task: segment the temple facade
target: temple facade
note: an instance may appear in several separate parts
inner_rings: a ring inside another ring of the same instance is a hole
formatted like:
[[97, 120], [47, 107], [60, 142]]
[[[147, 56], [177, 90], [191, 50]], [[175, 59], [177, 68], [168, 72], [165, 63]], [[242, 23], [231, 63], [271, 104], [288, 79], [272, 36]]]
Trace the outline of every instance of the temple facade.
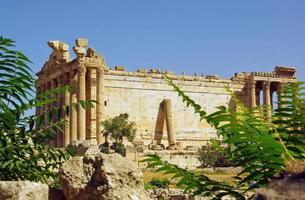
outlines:
[[295, 68], [278, 66], [271, 72], [236, 73], [232, 78], [220, 78], [214, 75], [176, 75], [170, 71], [162, 71], [156, 68], [152, 69], [141, 68], [134, 72], [126, 71], [123, 66], [108, 67], [103, 57], [92, 48], [87, 47], [88, 43], [87, 39], [77, 39], [73, 48], [76, 56], [73, 60], [70, 56], [68, 45], [60, 41], [49, 41], [48, 45], [52, 50], [48, 60], [37, 74], [37, 95], [50, 89], [68, 85], [71, 89], [62, 94], [57, 95], [57, 101], [49, 105], [37, 108], [37, 114], [42, 115], [54, 107], [69, 106], [81, 101], [92, 100], [97, 102], [94, 107], [86, 109], [81, 107], [77, 109], [73, 108], [69, 110], [69, 114], [64, 116], [67, 123], [63, 133], [58, 133], [51, 142], [54, 146], [59, 147], [82, 142], [99, 143], [103, 142], [101, 122], [106, 119], [115, 117], [122, 113], [128, 113], [131, 121], [135, 122], [137, 126], [137, 132], [134, 144], [140, 144], [151, 149], [165, 148], [172, 149], [186, 149], [192, 146], [199, 146], [204, 144], [212, 138], [217, 138], [216, 130], [204, 121], [200, 121], [199, 117], [194, 112], [193, 108], [187, 108], [178, 95], [164, 80], [164, 74], [171, 78], [183, 91], [198, 103], [209, 113], [213, 112], [217, 106], [223, 105], [234, 108], [234, 104], [229, 93], [226, 88], [235, 93], [247, 107], [254, 107], [264, 105], [275, 107], [285, 84], [297, 81], [295, 74]]

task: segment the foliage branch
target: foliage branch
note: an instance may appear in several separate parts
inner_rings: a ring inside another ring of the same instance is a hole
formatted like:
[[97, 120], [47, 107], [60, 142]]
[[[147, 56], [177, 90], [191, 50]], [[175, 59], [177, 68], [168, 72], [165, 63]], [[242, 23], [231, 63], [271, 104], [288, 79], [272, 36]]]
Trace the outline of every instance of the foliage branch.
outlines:
[[[35, 80], [29, 67], [30, 61], [23, 53], [14, 49], [14, 41], [0, 36], [0, 180], [6, 181], [15, 180], [26, 180], [46, 183], [55, 186], [58, 175], [57, 168], [74, 153], [70, 148], [65, 149], [53, 148], [48, 143], [57, 133], [61, 131], [65, 125], [63, 118], [69, 111], [69, 107], [55, 107], [47, 111], [41, 116], [30, 114], [35, 108], [45, 106], [52, 104], [57, 100], [56, 96], [61, 94], [70, 88], [67, 86], [60, 88], [52, 89], [35, 96]], [[72, 106], [76, 107], [81, 106], [92, 106], [92, 102], [79, 102]], [[53, 122], [56, 117], [58, 122]]]
[[[288, 169], [291, 164], [304, 159], [305, 155], [305, 139], [304, 135], [305, 119], [305, 90], [303, 82], [291, 83], [286, 86], [280, 98], [279, 107], [273, 111], [272, 120], [265, 120], [266, 113], [260, 113], [261, 108], [250, 109], [246, 108], [233, 93], [228, 90], [236, 104], [235, 110], [222, 106], [217, 107], [217, 111], [209, 115], [193, 100], [178, 87], [169, 77], [165, 77], [169, 85], [172, 86], [188, 107], [194, 107], [195, 113], [199, 115], [201, 120], [205, 120], [212, 126], [216, 128], [217, 134], [223, 138], [223, 142], [229, 149], [230, 160], [235, 166], [239, 166], [243, 169], [235, 178], [237, 184], [229, 185], [221, 182], [213, 181], [203, 174], [197, 175], [161, 160], [159, 156], [155, 155], [150, 155], [144, 161], [148, 162], [150, 167], [153, 167], [166, 174], [174, 174], [173, 178], [180, 178], [179, 184], [186, 186], [186, 192], [190, 191], [194, 193], [212, 197], [214, 199], [221, 199], [224, 195], [228, 195], [238, 199], [244, 199], [246, 192], [266, 185], [270, 179]], [[262, 109], [268, 112], [268, 108]]]

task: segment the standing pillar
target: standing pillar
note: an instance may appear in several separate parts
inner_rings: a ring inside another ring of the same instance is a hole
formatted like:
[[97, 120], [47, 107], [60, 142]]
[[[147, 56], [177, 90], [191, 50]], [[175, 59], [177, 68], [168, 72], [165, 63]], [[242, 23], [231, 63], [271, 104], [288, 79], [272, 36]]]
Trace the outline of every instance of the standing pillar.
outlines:
[[[48, 113], [50, 110], [50, 103], [46, 104], [44, 106], [44, 112], [45, 110], [44, 114], [45, 112], [44, 118], [45, 116], [44, 120], [45, 126], [48, 126], [50, 121], [49, 120]], [[50, 90], [50, 83], [49, 81], [45, 83], [45, 91], [48, 92], [46, 91]], [[48, 94], [47, 98], [50, 98]]]
[[[65, 88], [63, 106], [63, 117], [65, 122], [64, 133], [64, 146], [66, 146], [70, 144], [71, 143], [70, 138], [70, 122], [69, 115], [70, 114], [66, 113], [66, 109], [70, 106], [70, 92], [68, 88]], [[69, 85], [70, 81], [69, 73], [65, 73], [63, 77], [63, 82], [65, 87], [67, 87]]]
[[259, 106], [260, 106], [260, 89], [256, 88], [256, 105]]
[[72, 143], [76, 143], [77, 139], [77, 112], [76, 108], [77, 100], [77, 78], [78, 78], [74, 71], [73, 70], [70, 74], [70, 85], [72, 88], [70, 96], [70, 110], [69, 108], [70, 114], [70, 139]]
[[277, 95], [278, 99], [278, 108], [282, 108], [285, 107], [283, 103], [284, 100], [285, 102], [284, 93], [284, 83], [282, 82], [281, 81], [278, 85]]
[[257, 101], [256, 96], [256, 81], [252, 80], [251, 79], [250, 86], [250, 104], [251, 108], [255, 108], [257, 106], [256, 101]]
[[[91, 141], [91, 144], [96, 144], [97, 142], [97, 136], [96, 132], [97, 124], [96, 126], [97, 121], [96, 120], [97, 116], [97, 112], [96, 110], [97, 108], [95, 104], [94, 106], [86, 109], [86, 120], [87, 118], [86, 127], [87, 127], [86, 134], [86, 138]], [[88, 100], [98, 101], [97, 100], [97, 75], [96, 68], [89, 68], [87, 69], [86, 88], [86, 96]]]
[[[54, 101], [49, 104], [49, 109], [47, 110], [51, 111], [51, 118], [49, 123], [51, 124], [55, 122], [56, 122], [56, 120], [54, 114], [55, 113], [54, 110], [56, 106], [57, 102], [56, 100]], [[57, 129], [54, 136], [53, 134], [53, 144], [55, 147], [59, 147], [59, 145], [57, 141], [58, 133]], [[50, 82], [50, 88], [51, 90], [56, 88], [57, 87], [57, 83], [56, 80], [52, 79]], [[53, 96], [57, 94], [53, 94], [52, 93], [51, 98], [56, 99], [56, 96]]]
[[[41, 86], [36, 86], [36, 97], [37, 99], [40, 94], [41, 92]], [[36, 112], [36, 116], [39, 116], [40, 114], [41, 107], [36, 107], [35, 114]]]
[[[40, 116], [43, 116], [45, 111], [45, 106], [40, 106], [39, 112]], [[44, 84], [40, 86], [41, 90], [40, 89], [40, 94], [45, 92], [45, 84]], [[43, 125], [42, 121], [41, 124], [42, 125]]]
[[270, 82], [268, 81], [264, 81], [263, 84], [263, 92], [264, 100], [265, 116], [266, 120], [269, 121], [271, 120], [271, 104], [270, 87]]
[[176, 136], [173, 129], [172, 111], [172, 107], [171, 100], [169, 99], [165, 99], [163, 102], [166, 118], [166, 125], [168, 137], [169, 146], [168, 149], [176, 149]]
[[[78, 107], [78, 124], [77, 122], [78, 128], [78, 140], [83, 141], [87, 140], [86, 139], [86, 112], [84, 108], [80, 105]], [[85, 101], [86, 99], [86, 89], [85, 91], [86, 85], [86, 68], [81, 66], [82, 67], [78, 67], [78, 101]]]
[[[63, 144], [63, 133], [62, 131], [58, 129], [57, 132], [57, 136], [56, 136], [58, 148], [59, 147], [65, 146]], [[57, 100], [55, 104], [56, 107], [58, 108], [62, 107], [62, 94], [57, 94]], [[62, 87], [63, 85], [63, 78], [62, 76], [58, 76], [57, 79], [57, 87]], [[55, 117], [54, 115], [55, 123], [57, 120], [57, 122], [61, 120], [61, 116], [56, 115]]]
[[98, 68], [97, 71], [97, 89], [96, 87], [97, 92], [97, 96], [96, 113], [96, 132], [97, 144], [101, 144], [103, 142], [102, 139], [101, 133], [102, 131], [101, 123], [103, 119], [104, 113], [104, 75], [103, 71], [104, 72], [102, 68]]

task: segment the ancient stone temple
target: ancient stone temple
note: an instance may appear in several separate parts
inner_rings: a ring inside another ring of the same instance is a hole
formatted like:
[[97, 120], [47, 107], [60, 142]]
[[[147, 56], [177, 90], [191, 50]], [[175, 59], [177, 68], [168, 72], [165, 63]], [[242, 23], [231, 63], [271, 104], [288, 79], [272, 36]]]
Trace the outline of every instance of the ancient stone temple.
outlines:
[[137, 126], [137, 132], [135, 144], [140, 144], [153, 149], [163, 148], [174, 149], [185, 149], [191, 146], [198, 146], [204, 144], [212, 138], [217, 137], [215, 130], [204, 121], [200, 122], [199, 116], [195, 115], [193, 108], [187, 108], [175, 91], [164, 81], [164, 73], [168, 76], [192, 98], [201, 105], [203, 109], [209, 113], [213, 112], [217, 106], [224, 105], [234, 108], [234, 104], [226, 88], [234, 92], [247, 106], [252, 107], [259, 105], [277, 106], [277, 97], [279, 98], [285, 84], [296, 81], [295, 68], [276, 66], [273, 72], [236, 73], [232, 78], [227, 79], [212, 75], [175, 75], [174, 72], [157, 69], [140, 68], [135, 72], [126, 71], [123, 66], [110, 67], [106, 65], [104, 58], [93, 49], [87, 47], [88, 40], [84, 39], [77, 39], [73, 49], [77, 57], [71, 59], [68, 45], [59, 41], [49, 41], [48, 44], [52, 49], [49, 59], [38, 73], [37, 90], [38, 94], [50, 89], [69, 85], [72, 89], [61, 95], [57, 95], [57, 102], [37, 109], [37, 114], [42, 115], [53, 107], [74, 104], [80, 101], [89, 100], [94, 100], [98, 102], [94, 107], [87, 109], [70, 109], [70, 113], [64, 117], [69, 126], [65, 126], [64, 133], [59, 134], [53, 139], [52, 144], [58, 147], [79, 142], [88, 141], [92, 143], [103, 143], [101, 135], [102, 128], [100, 124], [103, 120], [117, 116], [122, 113], [128, 113], [131, 121], [135, 122]]

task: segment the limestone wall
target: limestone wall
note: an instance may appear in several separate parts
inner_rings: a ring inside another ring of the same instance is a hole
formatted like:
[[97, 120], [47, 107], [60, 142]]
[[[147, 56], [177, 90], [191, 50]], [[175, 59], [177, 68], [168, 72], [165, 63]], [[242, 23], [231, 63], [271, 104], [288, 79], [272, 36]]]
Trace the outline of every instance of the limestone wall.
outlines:
[[[100, 144], [103, 142], [101, 135], [102, 129], [101, 122], [106, 119], [115, 117], [122, 113], [128, 113], [131, 121], [134, 121], [137, 125], [136, 143], [147, 145], [157, 141], [155, 148], [151, 146], [154, 151], [164, 147], [159, 144], [162, 137], [161, 145], [168, 146], [166, 126], [170, 131], [171, 141], [170, 150], [177, 150], [189, 146], [201, 146], [216, 136], [215, 130], [204, 121], [200, 122], [198, 116], [194, 114], [193, 108], [187, 108], [183, 101], [164, 80], [162, 76], [167, 75], [208, 113], [214, 112], [216, 107], [221, 105], [234, 108], [234, 104], [225, 88], [227, 87], [232, 91], [249, 107], [255, 107], [260, 104], [260, 92], [263, 91], [263, 104], [267, 106], [273, 106], [273, 93], [277, 92], [277, 97], [281, 97], [285, 84], [296, 81], [295, 68], [279, 66], [275, 67], [273, 72], [245, 72], [237, 73], [230, 79], [222, 79], [215, 75], [199, 76], [176, 75], [170, 71], [162, 71], [158, 69], [141, 68], [134, 72], [126, 71], [124, 66], [115, 66], [113, 70], [108, 67], [103, 57], [92, 48], [87, 48], [88, 39], [77, 38], [73, 48], [76, 58], [72, 59], [69, 53], [69, 46], [62, 41], [49, 41], [48, 44], [52, 51], [48, 59], [37, 74], [38, 78], [36, 86], [38, 95], [53, 89], [66, 85], [72, 88], [61, 95], [56, 96], [57, 101], [37, 108], [36, 113], [46, 117], [50, 111], [56, 107], [71, 106], [70, 112], [64, 114], [64, 119], [67, 123], [63, 133], [59, 132], [49, 143], [57, 147], [81, 143], [87, 141]], [[81, 106], [77, 111], [72, 105], [85, 100], [92, 100], [97, 102], [96, 107], [84, 110]], [[51, 121], [45, 120], [45, 125], [61, 120], [61, 116]], [[266, 120], [270, 120], [271, 110], [267, 111]], [[163, 102], [167, 102], [165, 111]]]
[[[204, 144], [211, 138], [216, 137], [215, 130], [204, 121], [199, 121], [199, 115], [194, 115], [194, 108], [187, 108], [183, 102], [181, 97], [161, 78], [144, 77], [115, 75], [114, 73], [109, 73], [104, 76], [105, 86], [105, 108], [106, 118], [111, 118], [125, 112], [130, 115], [130, 120], [136, 122], [137, 126], [137, 133], [136, 140], [143, 140], [145, 145], [149, 144], [153, 140], [155, 133], [160, 131], [157, 122], [164, 111], [160, 107], [161, 102], [165, 99], [171, 99], [173, 108], [173, 119], [174, 129], [177, 138], [177, 142], [181, 141], [183, 147], [188, 146], [196, 146]], [[192, 80], [194, 81], [178, 80], [175, 81], [189, 96], [201, 105], [203, 109], [209, 113], [213, 112], [217, 106], [224, 105], [228, 107], [231, 99], [224, 87], [229, 86], [231, 90], [240, 92], [245, 85], [240, 82], [222, 79], [222, 80], [208, 80]], [[164, 123], [163, 130], [163, 139], [162, 143], [166, 146], [168, 146], [166, 127]]]

